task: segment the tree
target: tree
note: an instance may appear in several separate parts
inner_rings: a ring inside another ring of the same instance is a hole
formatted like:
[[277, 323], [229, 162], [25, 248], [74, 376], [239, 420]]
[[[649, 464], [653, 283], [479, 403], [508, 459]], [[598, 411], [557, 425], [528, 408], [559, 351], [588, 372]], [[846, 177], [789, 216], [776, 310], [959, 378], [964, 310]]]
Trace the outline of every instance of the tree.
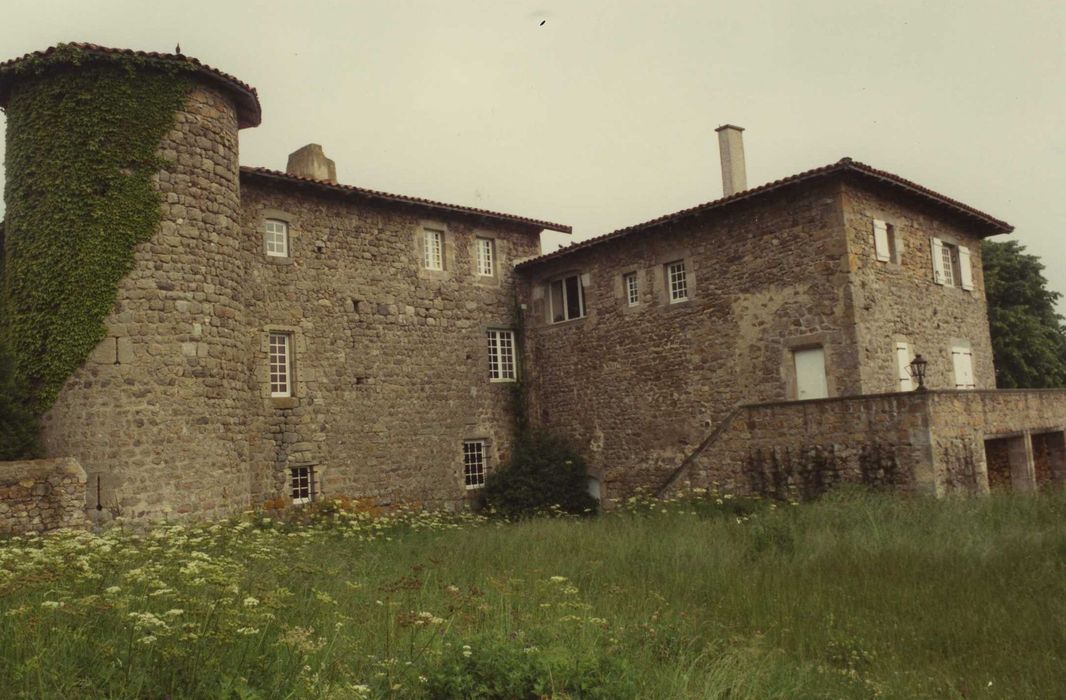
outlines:
[[1066, 332], [1062, 317], [1055, 311], [1055, 304], [1062, 295], [1046, 288], [1047, 282], [1043, 274], [1044, 266], [1036, 256], [1025, 253], [1024, 247], [1014, 240], [1002, 243], [984, 241], [982, 252], [990, 330], [998, 388], [1029, 388], [1066, 387]]

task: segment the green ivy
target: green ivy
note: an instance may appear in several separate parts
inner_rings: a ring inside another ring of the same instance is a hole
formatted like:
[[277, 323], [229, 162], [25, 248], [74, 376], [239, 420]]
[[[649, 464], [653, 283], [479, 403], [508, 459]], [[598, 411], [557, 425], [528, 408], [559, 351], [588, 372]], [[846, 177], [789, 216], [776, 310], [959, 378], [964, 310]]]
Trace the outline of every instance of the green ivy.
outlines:
[[164, 164], [156, 151], [192, 87], [188, 66], [162, 64], [131, 56], [98, 56], [67, 45], [45, 57], [19, 63], [6, 70], [21, 73], [7, 103], [6, 212], [0, 298], [0, 338], [13, 359], [15, 382], [26, 389], [22, 402], [38, 417], [50, 408], [66, 381], [105, 336], [104, 321], [115, 304], [118, 283], [132, 269], [134, 246], [151, 238], [161, 220], [160, 197], [151, 180]]

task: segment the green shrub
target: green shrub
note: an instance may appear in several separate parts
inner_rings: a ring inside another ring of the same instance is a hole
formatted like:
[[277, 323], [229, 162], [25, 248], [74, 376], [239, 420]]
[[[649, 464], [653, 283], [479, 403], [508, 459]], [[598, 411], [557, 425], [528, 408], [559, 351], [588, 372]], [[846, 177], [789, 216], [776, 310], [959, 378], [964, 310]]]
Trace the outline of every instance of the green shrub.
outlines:
[[518, 440], [510, 463], [502, 469], [489, 475], [482, 492], [484, 503], [492, 512], [508, 517], [521, 517], [538, 514], [558, 512], [579, 515], [596, 513], [599, 504], [588, 492], [588, 477], [586, 464], [582, 456], [562, 439], [542, 432], [521, 436]]

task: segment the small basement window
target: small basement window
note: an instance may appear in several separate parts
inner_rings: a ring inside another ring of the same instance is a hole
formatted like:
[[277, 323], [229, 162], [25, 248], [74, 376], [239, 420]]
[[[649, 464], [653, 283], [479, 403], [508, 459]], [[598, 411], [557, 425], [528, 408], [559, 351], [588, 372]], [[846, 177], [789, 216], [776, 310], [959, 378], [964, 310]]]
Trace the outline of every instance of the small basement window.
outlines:
[[551, 281], [549, 285], [550, 318], [552, 323], [556, 323], [584, 317], [585, 313], [585, 304], [583, 288], [580, 274], [575, 274], [563, 278]]
[[480, 488], [485, 484], [486, 464], [486, 440], [468, 440], [463, 442], [464, 483], [467, 490], [471, 490]]
[[313, 500], [314, 484], [314, 476], [313, 467], [309, 466], [299, 466], [290, 469], [291, 481], [291, 495], [293, 504], [302, 504], [309, 503]]
[[273, 257], [289, 257], [288, 224], [284, 221], [273, 219], [267, 219], [264, 224], [264, 244], [266, 255]]

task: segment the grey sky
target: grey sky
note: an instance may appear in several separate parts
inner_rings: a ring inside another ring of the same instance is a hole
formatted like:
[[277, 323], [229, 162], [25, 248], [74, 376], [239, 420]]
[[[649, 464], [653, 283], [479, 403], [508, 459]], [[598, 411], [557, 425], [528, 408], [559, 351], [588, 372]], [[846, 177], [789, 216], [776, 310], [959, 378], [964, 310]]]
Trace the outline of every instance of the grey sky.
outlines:
[[[1053, 288], [1066, 294], [1066, 249], [1060, 233], [1066, 226], [1066, 2], [816, 0], [805, 2], [457, 2], [253, 2], [185, 0], [175, 3], [117, 0], [5, 0], [0, 27], [0, 58], [5, 60], [65, 40], [169, 52], [180, 41], [183, 51], [258, 88], [263, 107], [263, 125], [242, 132], [241, 163], [284, 169], [287, 153], [311, 141], [323, 144], [344, 183], [572, 224], [576, 241], [721, 196], [715, 127], [726, 122], [744, 125], [749, 187], [850, 156], [925, 185], [1016, 225], [1015, 237], [1044, 259]], [[568, 237], [545, 233], [546, 251]]]

